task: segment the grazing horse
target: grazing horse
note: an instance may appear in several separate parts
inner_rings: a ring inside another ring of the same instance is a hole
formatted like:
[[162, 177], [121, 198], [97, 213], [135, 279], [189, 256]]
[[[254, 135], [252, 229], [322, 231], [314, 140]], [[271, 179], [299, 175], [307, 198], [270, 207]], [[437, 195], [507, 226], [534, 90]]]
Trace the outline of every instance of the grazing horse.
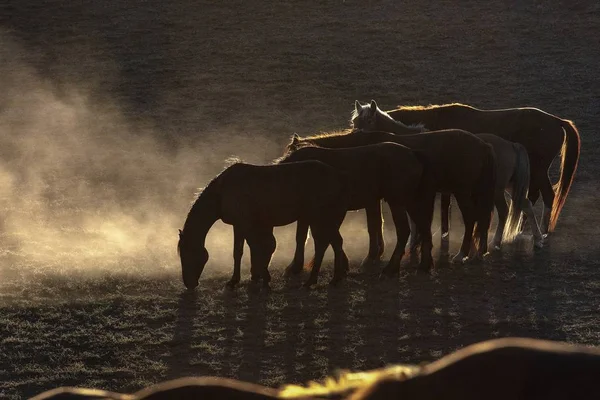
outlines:
[[[527, 150], [531, 165], [531, 177], [528, 196], [534, 205], [541, 193], [544, 204], [544, 211], [542, 219], [541, 228], [543, 234], [554, 231], [559, 216], [568, 195], [578, 164], [580, 152], [580, 135], [574, 123], [538, 109], [529, 107], [519, 108], [487, 110], [479, 109], [463, 104], [454, 103], [450, 104], [425, 106], [403, 106], [387, 112], [394, 120], [401, 121], [405, 124], [422, 124], [427, 130], [437, 130], [453, 128], [462, 129], [474, 133], [491, 133], [510, 141], [522, 144]], [[562, 159], [559, 182], [553, 187], [548, 174], [549, 167], [560, 151]]]
[[[382, 238], [382, 231], [376, 232], [382, 226], [373, 224], [377, 217], [381, 218], [381, 207], [380, 202], [382, 198], [389, 204], [396, 230], [397, 241], [395, 250], [383, 272], [389, 276], [398, 273], [410, 231], [406, 215], [408, 212], [423, 239], [420, 268], [426, 270], [433, 266], [431, 236], [431, 224], [435, 194], [432, 178], [429, 174], [424, 156], [418, 152], [396, 143], [379, 143], [358, 147], [332, 149], [315, 146], [311, 144], [298, 148], [293, 148], [300, 138], [294, 135], [286, 154], [275, 161], [280, 164], [308, 160], [317, 160], [343, 171], [348, 178], [347, 206], [349, 210], [367, 209], [369, 234], [372, 241]], [[299, 223], [297, 227], [295, 256], [290, 268], [291, 273], [302, 271], [303, 263], [304, 247], [307, 238], [308, 226]], [[379, 252], [367, 254], [367, 260], [375, 260], [381, 258], [384, 248], [382, 243], [371, 243], [370, 248], [378, 248]]]
[[191, 377], [165, 381], [145, 388], [133, 394], [125, 394], [96, 390], [67, 387], [53, 389], [34, 396], [31, 400], [68, 400], [82, 399], [144, 400], [197, 399], [267, 400], [284, 399], [319, 399], [378, 400], [382, 399], [425, 400], [443, 399], [452, 400], [504, 400], [511, 399], [540, 400], [593, 399], [599, 391], [597, 383], [600, 366], [600, 349], [551, 341], [523, 338], [501, 338], [482, 342], [467, 346], [435, 361], [418, 366], [412, 365], [394, 365], [374, 370], [354, 372], [343, 371], [336, 377], [327, 376], [323, 383], [311, 381], [306, 386], [288, 384], [276, 389], [228, 378], [208, 377]]
[[[487, 238], [493, 207], [496, 180], [495, 157], [492, 147], [472, 134], [461, 130], [453, 129], [426, 134], [396, 135], [388, 132], [374, 131], [360, 131], [324, 134], [302, 138], [297, 138], [287, 147], [294, 148], [309, 143], [328, 148], [337, 148], [354, 147], [383, 142], [392, 142], [401, 144], [415, 150], [419, 150], [426, 158], [432, 174], [436, 192], [451, 192], [457, 200], [465, 222], [465, 231], [460, 251], [453, 259], [453, 262], [465, 262], [469, 257], [473, 236], [473, 229], [477, 223], [477, 233], [478, 251], [476, 255], [480, 259], [487, 251]], [[371, 223], [380, 233], [382, 221], [381, 215], [371, 215], [370, 218], [377, 218], [376, 222]]]
[[[543, 238], [534, 215], [532, 204], [527, 197], [530, 181], [530, 163], [525, 147], [518, 143], [508, 141], [499, 136], [485, 133], [475, 135], [492, 146], [496, 156], [496, 168], [497, 174], [495, 200], [495, 205], [498, 212], [499, 222], [492, 243], [494, 248], [499, 249], [502, 241], [512, 241], [520, 231], [523, 210], [526, 214], [534, 237], [534, 246], [543, 247]], [[401, 122], [395, 120], [377, 106], [373, 99], [369, 105], [362, 105], [356, 100], [351, 122], [358, 129], [365, 130], [386, 131], [400, 135], [414, 132]], [[442, 240], [448, 240], [449, 220], [450, 194], [442, 192], [441, 205], [441, 222]], [[504, 196], [505, 189], [510, 190], [513, 200], [509, 209]], [[416, 235], [412, 234], [411, 247], [416, 247]]]
[[[262, 278], [264, 286], [268, 287], [270, 276], [268, 266], [276, 247], [276, 242], [273, 232], [273, 227], [286, 225], [299, 220], [304, 221], [310, 226], [315, 242], [315, 265], [317, 272], [327, 248], [331, 243], [335, 256], [335, 270], [332, 283], [339, 281], [347, 269], [347, 259], [342, 247], [343, 242], [339, 230], [346, 213], [346, 178], [334, 168], [317, 161], [305, 161], [281, 165], [257, 166], [239, 162], [230, 166], [211, 181], [198, 197], [189, 212], [179, 238], [178, 250], [181, 260], [183, 282], [188, 289], [194, 289], [209, 258], [205, 245], [205, 239], [209, 230], [218, 219], [234, 227], [234, 273], [227, 285], [232, 288], [240, 281], [240, 265], [245, 239], [251, 249], [251, 267], [252, 281], [256, 282]], [[310, 283], [317, 280], [312, 273]]]

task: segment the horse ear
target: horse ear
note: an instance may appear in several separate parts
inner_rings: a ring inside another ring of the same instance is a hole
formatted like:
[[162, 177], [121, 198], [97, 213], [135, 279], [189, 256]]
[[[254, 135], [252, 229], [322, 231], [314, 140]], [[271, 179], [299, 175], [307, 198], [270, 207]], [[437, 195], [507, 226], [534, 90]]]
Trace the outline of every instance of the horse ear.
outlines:
[[181, 229], [177, 230], [179, 231], [179, 235], [180, 237], [184, 234], [183, 233]]
[[371, 107], [371, 111], [374, 112], [377, 108], [377, 104], [375, 100], [371, 100], [370, 107]]
[[294, 144], [298, 143], [300, 138], [298, 134], [296, 133], [294, 133], [292, 137], [292, 144]]
[[362, 107], [362, 106], [358, 100], [355, 100], [355, 111], [358, 112], [359, 112]]

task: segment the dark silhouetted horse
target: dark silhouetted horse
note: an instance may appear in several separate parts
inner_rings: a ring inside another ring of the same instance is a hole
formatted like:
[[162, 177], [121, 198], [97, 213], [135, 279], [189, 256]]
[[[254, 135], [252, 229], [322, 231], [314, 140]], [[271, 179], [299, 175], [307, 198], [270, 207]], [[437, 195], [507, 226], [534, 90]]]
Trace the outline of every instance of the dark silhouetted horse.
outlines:
[[[543, 247], [543, 238], [534, 215], [532, 204], [527, 197], [530, 181], [530, 164], [528, 155], [525, 148], [521, 144], [508, 141], [496, 135], [490, 134], [477, 134], [476, 136], [492, 146], [496, 156], [496, 165], [497, 177], [496, 184], [495, 205], [498, 212], [499, 222], [492, 243], [493, 247], [499, 249], [502, 241], [512, 241], [520, 231], [523, 210], [527, 215], [534, 238], [534, 246]], [[373, 99], [369, 105], [362, 105], [356, 100], [351, 123], [363, 130], [385, 131], [401, 135], [414, 132], [401, 122], [393, 119], [385, 112], [379, 109], [376, 103]], [[449, 240], [449, 220], [450, 194], [442, 192], [441, 207], [441, 222], [442, 240]], [[509, 209], [504, 196], [505, 189], [509, 191], [513, 200]], [[412, 234], [411, 247], [415, 246], [416, 235]]]
[[[302, 138], [296, 138], [288, 147], [302, 146], [308, 142], [322, 147], [333, 148], [355, 147], [384, 142], [399, 143], [424, 154], [430, 165], [436, 191], [452, 193], [457, 200], [465, 222], [465, 231], [460, 251], [453, 259], [454, 262], [465, 262], [469, 255], [473, 238], [473, 229], [477, 223], [476, 239], [479, 245], [477, 256], [482, 257], [487, 251], [487, 240], [493, 207], [496, 181], [495, 156], [491, 146], [469, 132], [453, 129], [426, 134], [396, 135], [388, 132], [374, 131], [361, 131], [324, 134]], [[381, 232], [382, 215], [368, 215], [368, 218], [378, 220], [369, 224], [379, 228], [372, 232]], [[371, 243], [377, 242], [371, 239]]]
[[304, 161], [290, 164], [261, 166], [239, 163], [231, 165], [210, 182], [198, 197], [189, 212], [179, 238], [178, 251], [181, 259], [183, 282], [188, 289], [195, 288], [209, 256], [205, 246], [205, 238], [210, 228], [219, 219], [234, 227], [234, 273], [227, 286], [234, 287], [240, 280], [240, 265], [245, 239], [251, 249], [251, 267], [252, 281], [263, 279], [263, 284], [267, 287], [270, 280], [268, 266], [276, 247], [276, 242], [273, 232], [273, 227], [286, 225], [299, 220], [310, 226], [315, 242], [315, 271], [308, 282], [316, 282], [316, 275], [326, 250], [331, 243], [335, 254], [335, 270], [332, 282], [340, 280], [347, 269], [348, 261], [342, 247], [342, 239], [339, 228], [346, 214], [347, 185], [345, 176], [332, 167], [317, 161]]
[[[423, 154], [396, 143], [380, 143], [357, 147], [333, 149], [313, 146], [310, 142], [305, 147], [296, 146], [301, 139], [294, 134], [286, 155], [275, 161], [281, 164], [306, 160], [317, 160], [332, 166], [343, 172], [348, 178], [347, 206], [349, 210], [367, 209], [368, 227], [371, 243], [370, 248], [378, 251], [368, 254], [366, 260], [371, 261], [379, 259], [384, 252], [383, 237], [381, 224], [376, 224], [377, 218], [381, 219], [381, 201], [382, 197], [388, 204], [392, 214], [396, 230], [397, 242], [393, 254], [383, 272], [390, 275], [398, 272], [410, 231], [406, 216], [407, 212], [415, 223], [423, 241], [420, 268], [427, 270], [434, 264], [431, 255], [432, 246], [431, 239], [431, 224], [435, 194], [435, 188]], [[308, 226], [298, 224], [296, 237], [297, 245], [294, 258], [289, 271], [296, 272], [301, 271], [303, 264], [304, 246], [307, 238]]]
[[[388, 111], [390, 117], [405, 124], [418, 124], [429, 130], [437, 130], [454, 128], [461, 129], [474, 133], [491, 133], [510, 141], [522, 144], [527, 150], [531, 165], [531, 177], [528, 196], [534, 205], [541, 192], [544, 205], [544, 212], [541, 224], [541, 229], [543, 234], [553, 231], [570, 189], [578, 164], [580, 152], [580, 135], [573, 122], [532, 107], [488, 110], [479, 109], [463, 104], [454, 103], [441, 105], [419, 106], [404, 106]], [[553, 187], [548, 175], [550, 165], [560, 152], [562, 158], [559, 182]]]

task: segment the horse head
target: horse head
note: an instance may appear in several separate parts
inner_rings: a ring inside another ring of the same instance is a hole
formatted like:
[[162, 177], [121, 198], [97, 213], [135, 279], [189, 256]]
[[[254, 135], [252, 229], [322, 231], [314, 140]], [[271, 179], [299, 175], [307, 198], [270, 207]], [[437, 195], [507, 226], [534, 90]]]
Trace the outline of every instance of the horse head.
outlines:
[[286, 147], [286, 154], [289, 153], [296, 151], [297, 149], [301, 147], [303, 142], [302, 141], [300, 137], [297, 133], [294, 133], [290, 142]]
[[181, 230], [179, 230], [179, 238], [177, 250], [180, 257], [182, 269], [182, 277], [185, 285], [188, 290], [192, 290], [197, 287], [200, 276], [209, 258], [208, 252], [204, 246], [200, 249], [194, 246], [195, 239], [187, 235]]
[[351, 124], [354, 129], [371, 130], [375, 130], [377, 125], [377, 121], [378, 115], [384, 113], [379, 109], [375, 100], [371, 100], [369, 104], [362, 105], [358, 100], [355, 100], [355, 108], [352, 114]]

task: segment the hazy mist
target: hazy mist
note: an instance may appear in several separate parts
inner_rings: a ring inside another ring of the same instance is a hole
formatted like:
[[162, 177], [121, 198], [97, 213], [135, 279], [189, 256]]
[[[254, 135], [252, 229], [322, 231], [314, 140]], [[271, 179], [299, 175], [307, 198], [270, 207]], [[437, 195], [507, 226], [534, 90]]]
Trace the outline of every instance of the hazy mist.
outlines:
[[[58, 91], [53, 83], [43, 77], [28, 63], [26, 52], [6, 35], [1, 35], [0, 42], [7, 60], [0, 67], [0, 78], [3, 91], [0, 100], [0, 173], [3, 251], [13, 255], [14, 264], [3, 266], [4, 274], [48, 273], [66, 275], [74, 273], [179, 273], [179, 261], [176, 253], [177, 231], [182, 226], [196, 193], [227, 165], [226, 159], [233, 155], [252, 163], [266, 163], [280, 155], [288, 138], [282, 135], [277, 141], [268, 137], [254, 124], [244, 124], [253, 127], [249, 132], [239, 120], [218, 130], [186, 135], [167, 144], [157, 127], [146, 121], [130, 121], [114, 102], [94, 100], [88, 85], [71, 85]], [[210, 233], [206, 243], [211, 257], [205, 272], [232, 271], [232, 227], [217, 222]], [[350, 255], [364, 256], [368, 237], [363, 213], [349, 213], [344, 224], [345, 247]], [[292, 259], [295, 224], [276, 229], [278, 248], [273, 263], [281, 267]], [[307, 247], [307, 261], [313, 248], [310, 241]], [[245, 263], [249, 261], [246, 246]]]

